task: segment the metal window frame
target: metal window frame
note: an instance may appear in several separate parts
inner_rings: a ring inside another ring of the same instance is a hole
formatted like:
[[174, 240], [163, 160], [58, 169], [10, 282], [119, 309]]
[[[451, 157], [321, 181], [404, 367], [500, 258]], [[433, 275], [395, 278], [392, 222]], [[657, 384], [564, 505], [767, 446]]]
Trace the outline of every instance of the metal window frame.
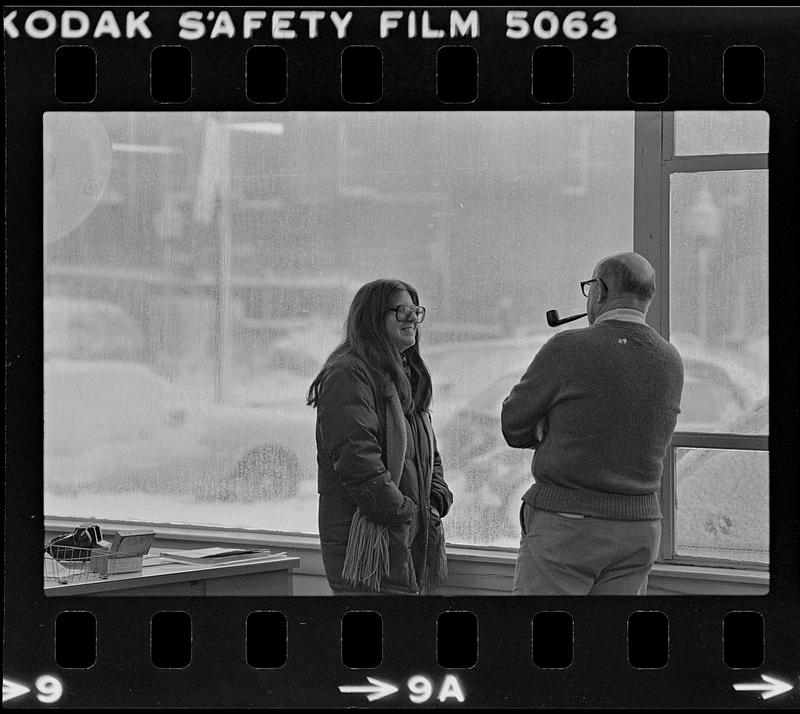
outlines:
[[[634, 132], [634, 250], [647, 258], [654, 267], [658, 277], [656, 294], [648, 312], [647, 322], [669, 340], [670, 312], [670, 182], [672, 173], [681, 173], [768, 169], [768, 154], [685, 155], [675, 156], [674, 112], [635, 112]], [[666, 454], [660, 495], [663, 515], [661, 542], [658, 563], [716, 565], [760, 570], [768, 568], [761, 563], [733, 561], [719, 558], [703, 558], [677, 555], [675, 551], [676, 481], [675, 466], [675, 449], [688, 447], [769, 452], [769, 436], [676, 432]]]

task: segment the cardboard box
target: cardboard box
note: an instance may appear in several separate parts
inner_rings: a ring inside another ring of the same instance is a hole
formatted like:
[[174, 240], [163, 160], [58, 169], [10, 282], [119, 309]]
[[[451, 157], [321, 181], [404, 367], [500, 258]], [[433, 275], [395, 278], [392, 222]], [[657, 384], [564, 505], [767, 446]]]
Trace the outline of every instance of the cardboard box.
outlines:
[[143, 568], [143, 556], [148, 553], [155, 536], [155, 532], [151, 530], [123, 530], [115, 533], [110, 548], [106, 551], [98, 549], [92, 554], [91, 571], [99, 574], [101, 578], [116, 574], [141, 572]]
[[99, 573], [101, 577], [105, 577], [109, 575], [128, 573], [141, 572], [143, 568], [143, 556], [139, 555], [135, 556], [118, 556], [112, 553], [99, 553], [92, 557], [92, 572]]

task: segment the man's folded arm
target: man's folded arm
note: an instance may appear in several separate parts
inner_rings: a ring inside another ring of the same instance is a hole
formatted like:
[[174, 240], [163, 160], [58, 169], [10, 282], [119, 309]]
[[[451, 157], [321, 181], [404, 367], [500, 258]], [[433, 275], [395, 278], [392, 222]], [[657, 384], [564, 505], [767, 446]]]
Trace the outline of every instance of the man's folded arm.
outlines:
[[501, 424], [503, 436], [509, 446], [517, 448], [535, 448], [539, 444], [543, 429], [541, 425], [553, 403], [557, 389], [557, 375], [552, 371], [553, 361], [548, 353], [548, 343], [538, 353], [520, 380], [513, 388], [503, 403], [501, 411]]

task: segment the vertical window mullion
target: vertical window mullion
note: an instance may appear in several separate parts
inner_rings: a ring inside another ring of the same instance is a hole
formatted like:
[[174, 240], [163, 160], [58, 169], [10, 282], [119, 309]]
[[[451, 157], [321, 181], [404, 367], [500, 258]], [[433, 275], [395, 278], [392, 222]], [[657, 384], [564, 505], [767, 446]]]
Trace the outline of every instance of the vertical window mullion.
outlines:
[[[671, 332], [670, 315], [671, 293], [671, 258], [670, 231], [671, 209], [670, 202], [671, 192], [669, 162], [674, 154], [674, 112], [664, 112], [661, 117], [662, 123], [662, 131], [661, 160], [658, 168], [661, 179], [660, 210], [659, 214], [661, 259], [656, 268], [661, 287], [660, 293], [662, 297], [658, 309], [660, 334], [669, 340]], [[667, 561], [675, 558], [675, 523], [677, 512], [677, 495], [675, 451], [671, 443], [665, 455], [662, 478], [661, 499], [663, 515], [659, 559]]]
[[675, 521], [677, 504], [676, 499], [676, 484], [675, 449], [671, 443], [667, 449], [664, 461], [661, 485], [661, 505], [663, 515], [661, 533], [661, 539], [658, 557], [659, 561], [669, 561], [675, 558]]
[[644, 256], [655, 267], [657, 278], [657, 291], [647, 316], [647, 322], [662, 334], [666, 334], [663, 319], [664, 305], [668, 304], [666, 289], [668, 282], [665, 277], [668, 266], [668, 234], [664, 233], [661, 217], [663, 196], [662, 151], [663, 134], [661, 112], [637, 112], [635, 116], [634, 157], [634, 233], [633, 250]]
[[[662, 335], [669, 337], [669, 178], [666, 166], [666, 156], [671, 156], [673, 140], [673, 113], [649, 112], [637, 112], [635, 116], [634, 145], [634, 235], [633, 250], [644, 256], [655, 267], [657, 278], [657, 291], [647, 316], [647, 322]], [[674, 541], [675, 495], [673, 449], [670, 444], [665, 455], [660, 497], [663, 515], [659, 561], [669, 560], [674, 557]]]
[[674, 112], [662, 112], [662, 143], [661, 147], [662, 153], [662, 161], [667, 161], [672, 160], [675, 156], [675, 127], [674, 122], [675, 116]]

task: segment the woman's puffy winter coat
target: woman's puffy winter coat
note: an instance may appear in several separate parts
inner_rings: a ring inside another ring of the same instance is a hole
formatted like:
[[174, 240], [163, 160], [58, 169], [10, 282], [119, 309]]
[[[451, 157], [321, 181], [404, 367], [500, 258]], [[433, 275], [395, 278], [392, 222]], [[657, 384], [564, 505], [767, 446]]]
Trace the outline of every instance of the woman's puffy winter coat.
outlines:
[[381, 580], [380, 593], [410, 593], [429, 592], [442, 582], [446, 568], [442, 522], [454, 499], [444, 480], [442, 466], [428, 412], [422, 412], [416, 417], [420, 436], [427, 439], [427, 448], [419, 450], [429, 455], [428, 463], [421, 464], [419, 484], [402, 483], [409, 428], [394, 384], [378, 386], [361, 359], [351, 354], [332, 368], [323, 383], [318, 402], [316, 434], [318, 467], [319, 525], [322, 555], [327, 578], [333, 590], [354, 590], [342, 575], [353, 516], [358, 507], [367, 520], [388, 527], [389, 574]]

